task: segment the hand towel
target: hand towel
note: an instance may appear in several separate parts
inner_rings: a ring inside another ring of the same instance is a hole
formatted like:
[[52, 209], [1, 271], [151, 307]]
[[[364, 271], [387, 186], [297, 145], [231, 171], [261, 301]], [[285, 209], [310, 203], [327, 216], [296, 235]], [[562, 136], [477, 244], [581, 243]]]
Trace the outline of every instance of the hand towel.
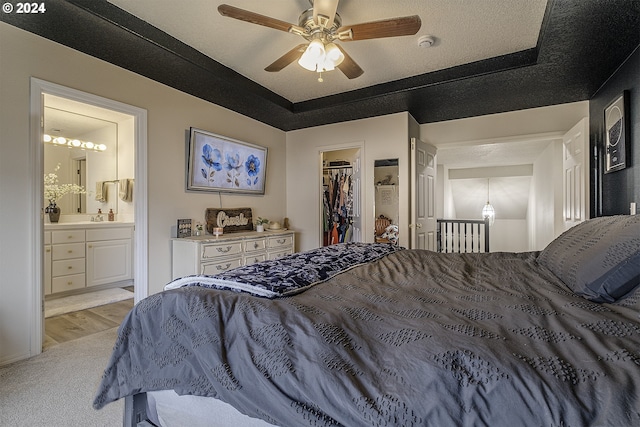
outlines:
[[131, 202], [133, 198], [133, 187], [134, 179], [120, 179], [119, 184], [119, 196], [122, 201]]
[[99, 202], [106, 202], [106, 194], [107, 190], [106, 186], [106, 182], [102, 181], [97, 181], [96, 184], [96, 191], [95, 200]]

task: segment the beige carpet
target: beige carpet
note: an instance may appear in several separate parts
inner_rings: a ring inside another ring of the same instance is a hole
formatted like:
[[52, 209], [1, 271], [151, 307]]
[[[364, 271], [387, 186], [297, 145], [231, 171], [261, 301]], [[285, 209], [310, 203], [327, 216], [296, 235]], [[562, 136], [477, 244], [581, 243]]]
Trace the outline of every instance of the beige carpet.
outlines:
[[89, 293], [69, 296], [45, 301], [45, 318], [47, 318], [67, 313], [91, 308], [103, 305], [130, 299], [134, 297], [134, 293], [121, 288], [112, 288]]
[[92, 403], [117, 336], [117, 327], [99, 333], [53, 346], [37, 356], [0, 368], [0, 427], [116, 427], [122, 425], [123, 404], [122, 400], [111, 403], [99, 411], [93, 410]]

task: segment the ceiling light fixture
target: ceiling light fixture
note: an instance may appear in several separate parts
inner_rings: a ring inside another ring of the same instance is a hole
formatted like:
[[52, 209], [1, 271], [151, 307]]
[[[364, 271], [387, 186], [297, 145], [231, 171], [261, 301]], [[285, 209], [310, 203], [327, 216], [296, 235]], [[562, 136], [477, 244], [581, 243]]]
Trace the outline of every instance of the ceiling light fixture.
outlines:
[[60, 146], [66, 146], [70, 148], [77, 148], [99, 152], [101, 151], [105, 151], [107, 147], [105, 144], [96, 144], [92, 142], [86, 141], [81, 141], [77, 139], [71, 139], [60, 136], [56, 137], [53, 137], [45, 133], [43, 137], [44, 142], [49, 143], [53, 145]]
[[344, 59], [344, 55], [335, 43], [330, 42], [326, 44], [321, 38], [316, 38], [310, 42], [305, 51], [298, 61], [298, 64], [309, 71], [316, 71], [320, 74], [318, 81], [323, 82], [321, 73], [327, 71], [331, 71], [341, 64]]
[[489, 193], [489, 178], [487, 178], [487, 204], [483, 207], [482, 212], [482, 216], [484, 220], [489, 220], [489, 224], [490, 226], [494, 224], [495, 218], [495, 211], [494, 207], [490, 204]]

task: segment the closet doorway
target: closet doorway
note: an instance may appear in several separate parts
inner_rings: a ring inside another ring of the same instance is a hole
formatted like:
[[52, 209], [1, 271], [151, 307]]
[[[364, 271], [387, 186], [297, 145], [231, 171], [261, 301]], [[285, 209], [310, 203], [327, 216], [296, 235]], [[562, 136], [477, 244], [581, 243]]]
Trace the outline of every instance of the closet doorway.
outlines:
[[326, 246], [339, 243], [362, 242], [361, 207], [361, 148], [347, 148], [337, 150], [323, 151], [319, 154], [322, 167], [321, 185], [321, 225], [320, 229], [322, 246]]

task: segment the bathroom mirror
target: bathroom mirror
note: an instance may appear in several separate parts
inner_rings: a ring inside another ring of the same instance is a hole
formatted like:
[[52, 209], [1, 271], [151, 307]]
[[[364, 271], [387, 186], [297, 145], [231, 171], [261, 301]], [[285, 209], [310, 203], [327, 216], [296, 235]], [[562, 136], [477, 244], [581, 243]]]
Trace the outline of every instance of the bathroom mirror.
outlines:
[[399, 221], [399, 190], [398, 183], [399, 173], [398, 158], [394, 159], [387, 159], [375, 160], [374, 165], [375, 207], [375, 228], [374, 233], [376, 242], [385, 242], [389, 241], [397, 244], [400, 237], [397, 233], [397, 228]]
[[[90, 109], [83, 110], [84, 104], [48, 95], [45, 99], [44, 118], [44, 174], [57, 173], [59, 184], [78, 184], [86, 188], [86, 194], [68, 194], [55, 201], [61, 209], [61, 214], [95, 214], [100, 208], [105, 215], [112, 209], [117, 214], [119, 185], [117, 180], [118, 174], [118, 128], [117, 123], [92, 116]], [[50, 201], [45, 200], [45, 207]]]

